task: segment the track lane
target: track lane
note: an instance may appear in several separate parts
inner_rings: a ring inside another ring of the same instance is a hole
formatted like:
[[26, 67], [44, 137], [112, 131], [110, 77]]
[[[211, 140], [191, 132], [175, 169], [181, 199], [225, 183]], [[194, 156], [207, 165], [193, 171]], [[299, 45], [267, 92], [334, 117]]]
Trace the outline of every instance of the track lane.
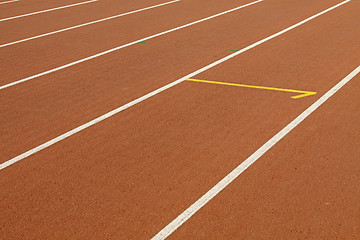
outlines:
[[[350, 5], [322, 18], [311, 25], [305, 26], [301, 37], [298, 29], [286, 35], [286, 41], [291, 42], [283, 47], [284, 39], [278, 38], [271, 42], [267, 48], [261, 46], [253, 51], [239, 56], [238, 61], [230, 60], [226, 63], [211, 69], [193, 78], [202, 79], [215, 79], [220, 76], [224, 79], [233, 79], [228, 81], [233, 82], [246, 80], [255, 85], [261, 83], [268, 86], [272, 84], [277, 84], [281, 86], [312, 86], [318, 90], [320, 96], [335, 85], [339, 80], [333, 79], [339, 76], [346, 76], [352, 69], [350, 66], [356, 67], [360, 60], [360, 56], [352, 53], [360, 51], [360, 45], [353, 39], [357, 39], [360, 35], [360, 31], [356, 31], [356, 26], [351, 22], [358, 22], [358, 17], [359, 5]], [[168, 231], [174, 231], [179, 225], [175, 223], [193, 214], [198, 208], [191, 206], [180, 215], [157, 235], [153, 239], [162, 239]], [[176, 233], [174, 239], [187, 238], [195, 238], [206, 239], [210, 238], [211, 233], [207, 235], [204, 232], [214, 228], [216, 226], [209, 226], [208, 229], [192, 236], [188, 227], [178, 235]], [[207, 216], [207, 222], [200, 221], [202, 226], [204, 225], [211, 225], [213, 212]], [[243, 238], [242, 231], [234, 231], [232, 228], [233, 234], [231, 238]], [[250, 75], [239, 77], [239, 64], [244, 67], [243, 71]], [[214, 238], [230, 238], [224, 227], [220, 234], [226, 234], [221, 237], [217, 236]], [[353, 142], [349, 141], [343, 143], [352, 149]], [[190, 229], [193, 231], [202, 228], [198, 224]], [[259, 233], [268, 238], [267, 230]], [[298, 233], [291, 238], [301, 238], [301, 233]], [[311, 33], [315, 36], [311, 39], [311, 48], [309, 42]], [[274, 67], [269, 61], [279, 63]], [[296, 57], [288, 54], [289, 52], [294, 53]], [[341, 46], [335, 50], [332, 46]], [[285, 70], [282, 65], [286, 67], [291, 70]], [[350, 41], [346, 44], [343, 44], [345, 40]], [[253, 237], [257, 238], [260, 236], [255, 234]], [[327, 29], [322, 31], [316, 32], [320, 29]], [[301, 44], [307, 48], [301, 48]], [[296, 53], [291, 49], [297, 49]], [[321, 49], [325, 50], [329, 53], [319, 50]], [[251, 233], [245, 231], [248, 236]], [[266, 50], [272, 49], [271, 53]], [[316, 234], [322, 233], [317, 230]], [[223, 87], [220, 84], [215, 86]], [[276, 228], [281, 224], [277, 223]], [[338, 32], [342, 28], [342, 33]], [[309, 69], [304, 69], [307, 65]], [[255, 232], [251, 226], [249, 228]], [[331, 232], [336, 235], [336, 231]], [[214, 208], [219, 209], [218, 205]], [[233, 196], [228, 199], [234, 199]], [[233, 223], [234, 227], [238, 225]], [[279, 103], [279, 107], [283, 103]], [[297, 44], [290, 44], [293, 42]], [[323, 55], [325, 52], [327, 56]], [[327, 225], [323, 223], [324, 227]], [[241, 216], [235, 216], [241, 218]]]
[[[196, 88], [190, 84], [182, 84], [175, 88], [134, 107], [120, 115], [109, 119], [63, 141], [1, 171], [0, 180], [4, 195], [2, 203], [6, 208], [1, 213], [7, 221], [1, 223], [6, 229], [2, 236], [16, 236], [20, 233], [27, 232], [46, 238], [56, 234], [60, 238], [88, 238], [93, 235], [109, 238], [136, 239], [150, 238], [163, 226], [203, 194], [229, 171], [238, 164], [237, 159], [243, 159], [265, 141], [260, 136], [268, 138], [275, 133], [275, 129], [283, 126], [290, 117], [291, 106], [277, 108], [277, 94], [259, 95], [253, 92], [241, 92], [242, 98], [233, 98], [239, 95], [238, 89], [226, 90], [212, 87]], [[44, 230], [34, 226], [45, 226]], [[225, 94], [231, 98], [223, 98]], [[292, 99], [286, 98], [291, 104]], [[269, 120], [264, 123], [264, 117]], [[75, 231], [82, 228], [81, 232]]]
[[[360, 55], [354, 53], [359, 51], [360, 45], [357, 41], [360, 31], [356, 26], [357, 18], [357, 13], [360, 9], [359, 4], [350, 3], [348, 6], [344, 6], [336, 10], [317, 19], [313, 22], [296, 29], [274, 39], [267, 44], [261, 45], [251, 51], [243, 53], [235, 58], [230, 60], [223, 64], [213, 68], [194, 77], [194, 78], [207, 80], [275, 87], [289, 89], [296, 89], [314, 91], [319, 95], [323, 94], [335, 84], [338, 78], [347, 74], [360, 60]], [[269, 67], [274, 60], [278, 65], [275, 70]], [[241, 67], [241, 74], [239, 77], [239, 64]], [[292, 42], [289, 44], [284, 44], [284, 42]], [[306, 48], [309, 44], [312, 48]], [[309, 35], [314, 35], [310, 39]]]
[[60, 6], [58, 7], [47, 9], [42, 10], [28, 13], [23, 14], [9, 17], [0, 19], [0, 22], [3, 22], [12, 20], [26, 17], [36, 15], [50, 12], [60, 10], [69, 8], [74, 7], [80, 6], [86, 4], [97, 2], [99, 0], [88, 0], [90, 1], [78, 2], [73, 4]]
[[14, 41], [10, 42], [0, 45], [0, 48], [6, 47], [17, 44], [45, 37], [52, 35], [61, 33], [63, 32], [72, 30], [77, 29], [82, 27], [86, 27], [93, 24], [97, 24], [103, 22], [119, 18], [125, 16], [133, 14], [152, 9], [170, 4], [176, 3], [180, 1], [181, 0], [174, 0], [162, 3], [141, 8], [127, 12], [125, 12], [103, 18], [98, 19], [80, 24], [60, 29], [53, 31], [27, 37]]
[[[52, 234], [60, 237], [92, 236], [130, 238], [148, 238], [155, 234], [159, 227], [167, 223], [205, 192], [238, 164], [238, 159], [243, 159], [270, 137], [290, 121], [302, 110], [311, 104], [314, 100], [310, 99], [295, 104], [294, 100], [268, 92], [240, 91], [235, 88], [228, 89], [215, 87], [210, 85], [199, 88], [184, 83], [126, 112], [102, 123], [65, 141], [27, 159], [16, 167], [5, 169], [0, 176], [6, 197], [2, 202], [9, 210], [5, 215], [9, 225], [7, 234], [17, 234], [37, 226], [47, 224], [47, 229], [40, 233], [46, 238]], [[330, 62], [327, 54], [334, 54], [326, 48], [316, 49], [308, 45], [312, 50], [323, 52], [325, 59]], [[317, 35], [326, 32], [319, 23]], [[314, 32], [310, 30], [307, 35], [310, 40], [314, 36]], [[281, 62], [275, 63], [278, 68], [283, 70]], [[25, 219], [19, 221], [19, 213], [22, 213]], [[283, 40], [283, 47], [290, 43]], [[283, 54], [287, 54], [287, 48], [283, 48]], [[35, 229], [31, 234], [36, 234], [39, 229]], [[351, 42], [353, 38], [341, 40]], [[109, 142], [105, 147], [104, 138]], [[339, 65], [339, 71], [345, 66]], [[303, 35], [303, 30], [297, 33]], [[76, 232], [80, 227], [82, 232]], [[342, 19], [343, 24], [348, 22]], [[342, 62], [340, 57], [337, 61]]]
[[[45, 39], [40, 39], [36, 41], [8, 47], [0, 50], [4, 57], [0, 63], [0, 66], [10, 66], [10, 68], [0, 68], [2, 76], [0, 81], [2, 85], [22, 79], [86, 58], [135, 41], [185, 25], [243, 5], [253, 1], [247, 1], [243, 3], [229, 3], [229, 5], [222, 5], [220, 9], [216, 4], [208, 5], [205, 9], [205, 2], [203, 0], [195, 2], [189, 2], [186, 4], [182, 2], [163, 8], [154, 9], [149, 11], [127, 16], [118, 21], [110, 21], [97, 25], [93, 25], [83, 29], [63, 33], [58, 36], [51, 36]], [[21, 71], [12, 71], [12, 69], [21, 69]], [[240, 12], [246, 8], [237, 10]], [[216, 21], [216, 18], [208, 20]], [[197, 24], [204, 24], [204, 21]], [[187, 10], [191, 7], [191, 11]]]
[[[19, 19], [0, 24], [0, 29], [7, 32], [12, 34], [1, 35], [0, 38], [1, 45], [7, 43], [38, 35], [81, 24], [104, 18], [126, 12], [129, 12], [141, 8], [156, 5], [167, 1], [156, 0], [146, 1], [105, 1], [107, 0], [97, 1], [95, 5], [90, 4], [81, 6], [81, 8], [69, 8], [64, 11], [57, 11], [42, 15], [37, 15], [26, 19], [26, 21]], [[121, 18], [116, 20], [121, 22]]]
[[198, 24], [205, 22], [214, 18], [220, 17], [226, 14], [229, 14], [233, 12], [260, 2], [264, 0], [259, 0], [248, 4], [242, 5], [238, 7], [212, 15], [208, 17], [183, 25], [158, 33], [121, 45], [83, 58], [71, 62], [39, 73], [28, 77], [23, 78], [17, 81], [11, 82], [11, 83], [0, 86], [0, 90], [1, 90], [38, 78], [59, 71], [69, 68], [74, 66], [112, 53], [120, 50], [124, 48], [129, 47], [141, 43], [143, 44], [152, 39], [184, 29], [192, 26]]
[[27, 14], [29, 13], [41, 11], [60, 7], [79, 3], [84, 2], [84, 1], [69, 0], [57, 1], [37, 1], [33, 0], [27, 1], [20, 1], [16, 2], [16, 6], [15, 4], [6, 4], [1, 6], [0, 19], [7, 18], [15, 16]]
[[360, 166], [359, 161], [360, 151], [358, 146], [360, 142], [359, 131], [360, 116], [358, 112], [360, 101], [358, 94], [360, 87], [360, 74], [353, 79], [280, 142], [270, 150], [256, 163], [247, 170], [228, 187], [202, 209], [167, 239], [232, 239], [251, 238], [258, 239], [262, 238], [271, 239], [275, 237], [279, 239], [358, 239], [360, 235], [360, 213], [359, 201], [360, 191], [358, 187]]
[[18, 1], [20, 0], [11, 0], [7, 1], [2, 1], [1, 0], [0, 5], [11, 3], [13, 3]]
[[[128, 102], [168, 83], [170, 79], [177, 79], [183, 77], [185, 73], [192, 72], [228, 54], [228, 49], [224, 49], [223, 42], [233, 41], [228, 46], [239, 46], [239, 41], [236, 36], [247, 36], [243, 43], [245, 48], [248, 41], [256, 41], [268, 32], [258, 31], [254, 36], [253, 27], [260, 26], [270, 20], [266, 19], [249, 26], [246, 20], [246, 16], [240, 15], [239, 18], [229, 18], [222, 21], [224, 35], [220, 33], [221, 38], [214, 37], [214, 31], [219, 27], [212, 24], [191, 29], [185, 33], [180, 32], [172, 36], [179, 42], [175, 43], [171, 38], [166, 38], [162, 41], [156, 41], [150, 47], [140, 44], [135, 49], [128, 49], [121, 52], [116, 57], [110, 56], [98, 66], [92, 64], [80, 66], [72, 71], [66, 72], [44, 81], [43, 79], [33, 88], [13, 88], [0, 95], [1, 101], [5, 103], [2, 107], [3, 114], [1, 120], [2, 127], [1, 141], [3, 162], [23, 152], [95, 118]], [[244, 27], [232, 32], [228, 35], [229, 24], [235, 20], [239, 22], [244, 22]], [[285, 19], [279, 18], [275, 8], [271, 17], [279, 25]], [[190, 61], [188, 56], [192, 56], [196, 51], [196, 57]], [[269, 8], [262, 9], [270, 14]], [[276, 29], [270, 29], [271, 33], [275, 33]], [[279, 28], [274, 21], [274, 28]], [[288, 16], [293, 14], [288, 10]], [[122, 59], [128, 60], [125, 64]], [[267, 29], [268, 24], [263, 27]], [[250, 12], [251, 17], [254, 12]], [[209, 52], [209, 48], [214, 50]]]

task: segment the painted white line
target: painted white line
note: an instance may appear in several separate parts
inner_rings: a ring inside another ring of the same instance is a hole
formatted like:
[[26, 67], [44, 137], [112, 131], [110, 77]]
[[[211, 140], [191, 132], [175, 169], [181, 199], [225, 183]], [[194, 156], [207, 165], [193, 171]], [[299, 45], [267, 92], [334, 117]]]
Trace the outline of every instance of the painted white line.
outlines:
[[47, 33], [42, 34], [35, 36], [23, 39], [8, 43], [0, 45], [0, 48], [20, 43], [47, 36], [67, 31], [94, 24], [113, 19], [139, 12], [151, 9], [170, 4], [181, 1], [179, 0], [176, 0], [172, 1], [156, 5], [136, 10], [116, 15], [97, 20], [78, 25], [58, 30]]
[[18, 0], [12, 0], [10, 1], [0, 2], [0, 5], [3, 4], [15, 2], [20, 1]]
[[84, 62], [113, 52], [132, 45], [137, 44], [140, 42], [155, 38], [184, 28], [203, 22], [232, 12], [240, 9], [263, 1], [264, 0], [259, 0], [254, 2], [234, 8], [230, 10], [225, 11], [197, 21], [168, 30], [160, 33], [131, 42], [111, 49], [91, 56], [81, 59], [65, 65], [46, 71], [26, 78], [17, 81], [4, 85], [0, 86], [0, 90], [19, 84], [39, 77], [58, 71], [67, 68]]
[[[241, 53], [253, 48], [275, 37], [280, 35], [279, 32], [269, 37], [259, 41], [241, 50], [221, 59], [202, 68], [179, 79], [162, 87], [147, 94], [128, 103], [105, 114], [93, 120], [78, 127], [63, 134], [36, 147], [5, 162], [0, 165], [0, 170], [1, 170], [34, 154], [81, 131], [114, 115], [143, 101], [172, 87], [173, 87], [189, 78], [191, 78], [209, 69], [234, 57]], [[320, 13], [319, 13], [284, 30], [280, 32], [282, 34], [309, 21], [338, 7], [352, 0], [347, 0], [343, 2]], [[163, 232], [168, 232], [171, 227], [167, 227], [166, 230], [161, 231], [157, 236], [163, 236]], [[175, 226], [172, 223], [171, 226]]]
[[91, 1], [82, 2], [74, 4], [64, 6], [55, 8], [49, 9], [44, 10], [30, 13], [16, 16], [0, 19], [0, 22], [2, 22], [10, 20], [24, 17], [38, 14], [48, 12], [57, 10], [67, 8], [76, 6], [90, 3], [98, 1], [99, 0], [89, 0]]
[[187, 209], [168, 225], [152, 238], [152, 240], [161, 240], [165, 239], [184, 223], [200, 209], [212, 199], [233, 181], [243, 172], [255, 162], [284, 137], [319, 107], [354, 77], [360, 72], [360, 65], [357, 68], [342, 80], [319, 99], [284, 128], [269, 140], [261, 147], [225, 177], [219, 182], [211, 189]]

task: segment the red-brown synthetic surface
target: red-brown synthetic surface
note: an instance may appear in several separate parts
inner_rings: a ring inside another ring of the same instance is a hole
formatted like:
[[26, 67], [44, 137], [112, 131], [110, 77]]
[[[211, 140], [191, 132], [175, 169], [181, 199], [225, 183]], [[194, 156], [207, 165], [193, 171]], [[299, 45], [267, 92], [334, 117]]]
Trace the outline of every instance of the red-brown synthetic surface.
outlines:
[[[43, 0], [19, 0], [21, 1], [1, 5], [0, 19], [12, 17], [40, 11], [70, 5], [74, 4], [89, 1], [87, 0], [60, 0], [62, 1], [51, 0], [47, 1]], [[51, 14], [51, 12], [47, 12], [49, 13], [43, 13], [46, 14]], [[77, 7], [82, 8], [79, 6], [74, 6], [74, 8]], [[2, 1], [0, 2], [6, 2], [6, 0]], [[62, 11], [62, 9], [58, 10], [56, 11]], [[10, 20], [13, 21], [17, 21], [15, 20]], [[29, 19], [31, 18], [30, 16]]]
[[[299, 7], [297, 3], [292, 5], [287, 3], [287, 11], [276, 0], [272, 5], [270, 1], [261, 3], [215, 19], [151, 40], [145, 44], [141, 44], [123, 49], [115, 53], [98, 58], [55, 73], [44, 76], [1, 91], [0, 100], [3, 104], [0, 107], [1, 114], [0, 123], [2, 127], [0, 137], [0, 142], [2, 157], [0, 161], [5, 161], [19, 154], [97, 117], [132, 100], [175, 80], [229, 54], [229, 49], [246, 47], [250, 44], [285, 28], [329, 6], [329, 3], [316, 3], [314, 7]], [[40, 65], [33, 65], [33, 59], [29, 59], [28, 64], [30, 68], [39, 68], [38, 72], [48, 69], [44, 64], [55, 62], [49, 59]], [[21, 74], [12, 64], [8, 69], [5, 66], [3, 76]], [[79, 48], [72, 54], [79, 54]], [[96, 45], [104, 45], [99, 40]], [[38, 39], [32, 43], [38, 44]], [[33, 52], [31, 56], [38, 56]]]
[[247, 170], [237, 179], [172, 235], [169, 239], [350, 239], [359, 239], [360, 233], [360, 190], [359, 186], [360, 178], [360, 144], [360, 117], [358, 113], [360, 106], [360, 76], [357, 76], [310, 116], [287, 136]]
[[[1, 72], [2, 77], [0, 83], [7, 83], [45, 71], [83, 58], [146, 37], [195, 21], [245, 4], [250, 2], [249, 0], [237, 1], [230, 1], [226, 4], [217, 5], [214, 0], [207, 2], [200, 0], [193, 1], [183, 0], [183, 1], [114, 19], [72, 30], [14, 45], [2, 49], [3, 55], [7, 59], [1, 64], [5, 64], [19, 70], [11, 74], [3, 68]], [[47, 16], [50, 19], [41, 19], [40, 23], [32, 23], [33, 25], [46, 24], [53, 21], [58, 22], [55, 12]], [[62, 25], [71, 26], [78, 24], [76, 20], [66, 18], [60, 22]], [[125, 11], [116, 6], [112, 6], [112, 9], [120, 9], [115, 13], [108, 13], [107, 16], [111, 16]], [[16, 37], [15, 41], [35, 34], [25, 34], [27, 35]], [[133, 6], [134, 10], [146, 5], [150, 3], [142, 3], [140, 7]], [[45, 31], [46, 32], [63, 28], [59, 26], [54, 29]], [[9, 40], [2, 40], [3, 44], [9, 42]], [[96, 59], [92, 64], [100, 63]], [[115, 58], [116, 53], [109, 56]], [[101, 17], [94, 17], [94, 21]], [[236, 12], [239, 14], [241, 10]], [[28, 27], [28, 23], [24, 21]]]
[[[359, 31], [357, 25], [359, 8], [355, 1], [229, 61], [196, 77], [202, 79], [272, 86], [317, 91], [319, 95], [297, 100], [290, 99], [291, 94], [187, 82], [183, 83], [1, 171], [0, 182], [2, 187], [0, 233], [4, 238], [77, 239], [93, 238], [136, 239], [150, 238], [191, 204], [329, 89], [355, 68], [359, 62]], [[229, 49], [239, 49], [295, 23], [332, 5], [337, 1], [302, 2], [273, 0], [264, 2], [217, 19], [152, 40], [144, 45], [137, 45], [83, 65], [1, 91], [2, 113], [1, 154], [7, 157], [3, 161], [152, 90], [181, 77], [228, 54]], [[298, 238], [332, 236], [357, 237], [358, 231], [343, 231], [352, 227], [359, 216], [349, 214], [347, 203], [356, 203], [356, 189], [344, 188], [344, 195], [338, 194], [343, 188], [326, 185], [322, 193], [331, 195], [335, 205], [331, 213], [314, 206], [316, 188], [299, 197], [304, 190], [304, 182], [315, 187], [321, 182], [319, 178], [311, 178], [306, 174], [321, 171], [324, 176], [349, 171], [352, 177], [345, 179], [348, 185], [356, 185], [359, 181], [355, 174], [359, 167], [356, 161], [359, 151], [353, 143], [359, 143], [355, 128], [349, 138], [341, 135], [349, 133], [348, 125], [337, 125], [342, 138], [333, 140], [327, 129], [332, 126], [330, 121], [319, 129], [321, 121], [314, 118], [309, 129], [295, 131], [264, 157], [266, 163], [263, 167], [260, 161], [245, 173], [243, 181], [254, 184], [243, 193], [243, 183], [233, 191], [234, 183], [218, 197], [231, 204], [226, 206], [214, 200], [174, 234], [174, 238], [260, 238], [257, 219], [275, 224], [263, 229], [265, 238], [287, 237]], [[338, 154], [349, 152], [349, 163], [337, 172], [308, 157], [306, 168], [301, 163], [306, 154], [322, 157], [331, 145], [327, 139], [344, 146]], [[352, 114], [359, 106], [355, 93], [340, 96], [344, 99], [332, 100], [334, 108], [342, 110], [344, 118], [356, 124], [360, 115]], [[332, 120], [333, 107], [321, 108], [317, 114], [322, 119]], [[259, 207], [263, 200], [274, 200], [281, 193], [285, 200], [268, 205], [263, 213]], [[315, 211], [321, 213], [321, 219], [327, 218], [333, 225], [307, 218]], [[315, 148], [308, 139], [312, 132], [319, 134], [314, 144], [329, 143]], [[271, 190], [267, 186], [281, 182], [284, 188]], [[306, 203], [299, 214], [299, 198]], [[308, 147], [299, 152], [298, 147], [306, 142]], [[280, 216], [266, 214], [274, 208]], [[245, 228], [238, 228], [239, 218], [244, 224]], [[336, 225], [342, 215], [343, 227]], [[249, 198], [240, 198], [240, 204], [234, 200], [248, 194]], [[92, 41], [93, 45], [102, 45], [101, 41]], [[258, 201], [246, 201], [260, 195]], [[286, 195], [288, 186], [293, 194]], [[257, 214], [254, 219], [250, 206]], [[211, 214], [219, 215], [217, 219], [212, 219]], [[288, 154], [295, 165], [290, 165]], [[336, 235], [337, 228], [344, 232]], [[228, 219], [222, 212], [232, 215]], [[269, 173], [274, 181], [269, 183]], [[335, 183], [339, 178], [329, 179]], [[300, 170], [294, 173], [294, 166]], [[276, 170], [268, 171], [271, 166]], [[235, 214], [244, 209], [244, 213]]]

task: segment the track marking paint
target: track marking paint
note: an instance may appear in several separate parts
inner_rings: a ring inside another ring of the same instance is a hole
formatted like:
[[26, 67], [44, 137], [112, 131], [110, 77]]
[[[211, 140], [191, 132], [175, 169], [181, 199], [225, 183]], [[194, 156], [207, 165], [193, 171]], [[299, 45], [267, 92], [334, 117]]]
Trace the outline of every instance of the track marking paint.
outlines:
[[89, 0], [91, 1], [82, 2], [78, 3], [55, 8], [43, 10], [26, 14], [16, 16], [0, 19], [0, 22], [2, 22], [10, 20], [24, 17], [38, 14], [48, 12], [57, 10], [72, 7], [77, 6], [94, 2], [99, 1], [97, 0]]
[[270, 149], [290, 132], [313, 112], [324, 103], [354, 77], [360, 72], [360, 66], [359, 66], [332, 88], [313, 104], [268, 141], [243, 162], [239, 165], [205, 194], [181, 214], [168, 225], [152, 238], [152, 240], [161, 240], [165, 239], [184, 223], [200, 209], [212, 199], [233, 181], [243, 172], [254, 163]]
[[10, 1], [0, 2], [0, 6], [2, 4], [4, 4], [20, 1], [18, 0], [12, 0]]
[[[309, 21], [351, 1], [352, 0], [347, 0], [327, 9], [304, 20], [283, 30], [257, 42], [236, 52], [214, 62], [204, 67], [181, 78], [164, 86], [149, 93], [115, 109], [84, 124], [63, 134], [21, 154], [15, 157], [0, 164], [0, 170], [1, 170], [32, 155], [65, 139], [110, 117], [141, 102], [183, 82], [187, 79], [191, 78], [201, 73], [226, 61], [240, 54], [266, 42], [276, 37], [304, 24]], [[154, 239], [163, 239], [170, 234], [178, 227], [190, 217], [189, 215], [184, 221], [180, 219], [176, 219], [154, 237]]]
[[47, 36], [52, 35], [63, 32], [79, 28], [94, 24], [121, 17], [123, 16], [132, 14], [151, 9], [170, 4], [181, 1], [179, 0], [173, 0], [175, 1], [166, 2], [161, 4], [155, 5], [132, 11], [112, 16], [93, 21], [82, 24], [77, 25], [70, 27], [54, 31], [46, 33], [31, 37], [23, 39], [8, 43], [0, 45], [0, 48], [20, 43], [36, 39]]
[[213, 81], [194, 79], [187, 79], [187, 81], [190, 81], [204, 83], [217, 84], [222, 85], [233, 86], [249, 88], [258, 89], [268, 90], [277, 91], [288, 92], [297, 93], [301, 93], [301, 95], [292, 96], [291, 98], [296, 99], [309, 96], [314, 95], [317, 93], [315, 92], [306, 91], [298, 90], [286, 89], [270, 87], [259, 86], [240, 84], [230, 83]]
[[14, 82], [0, 86], [0, 90], [19, 84], [39, 77], [73, 66], [92, 59], [108, 54], [121, 49], [132, 45], [137, 44], [140, 42], [144, 42], [150, 39], [164, 35], [184, 28], [203, 22], [232, 12], [255, 4], [264, 1], [262, 0], [257, 0], [257, 1], [237, 7], [230, 10], [225, 11], [190, 23], [185, 25], [168, 30], [160, 33], [131, 42], [111, 49], [91, 56], [84, 58], [56, 68], [51, 69], [46, 71]]

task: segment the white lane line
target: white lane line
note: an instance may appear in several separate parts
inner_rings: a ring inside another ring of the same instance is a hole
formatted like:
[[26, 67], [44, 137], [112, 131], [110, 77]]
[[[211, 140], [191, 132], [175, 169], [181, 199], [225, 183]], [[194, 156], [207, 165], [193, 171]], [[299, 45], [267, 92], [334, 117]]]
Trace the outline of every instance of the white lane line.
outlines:
[[170, 4], [181, 1], [179, 0], [176, 0], [172, 1], [156, 5], [136, 10], [116, 15], [108, 17], [93, 21], [78, 25], [54, 31], [23, 39], [8, 43], [0, 45], [0, 48], [31, 40], [51, 35], [75, 29], [93, 24], [117, 18], [139, 12], [151, 9]]
[[89, 0], [91, 1], [82, 2], [74, 4], [58, 7], [50, 9], [48, 9], [40, 11], [30, 13], [16, 16], [0, 19], [0, 22], [2, 22], [10, 20], [24, 17], [38, 14], [48, 12], [57, 10], [67, 8], [76, 6], [90, 3], [98, 1], [99, 0]]
[[234, 8], [202, 19], [197, 21], [168, 30], [154, 35], [137, 40], [117, 47], [111, 49], [85, 58], [78, 60], [62, 66], [28, 77], [11, 83], [0, 86], [0, 90], [19, 84], [39, 77], [58, 71], [78, 64], [110, 53], [121, 49], [138, 43], [144, 41], [170, 33], [190, 26], [209, 20], [232, 12], [243, 8], [263, 1], [264, 0], [259, 0], [254, 2]]
[[0, 2], [0, 5], [3, 4], [15, 2], [20, 1], [18, 0], [12, 0], [10, 1]]
[[78, 127], [63, 134], [36, 147], [5, 162], [0, 165], [0, 170], [1, 170], [34, 154], [81, 131], [112, 116], [143, 101], [172, 87], [188, 79], [228, 60], [269, 40], [289, 31], [311, 20], [336, 8], [352, 0], [347, 0], [339, 4], [302, 21], [288, 28], [255, 43], [243, 49], [206, 66], [177, 80], [162, 87], [147, 94], [128, 103], [105, 114], [97, 118]]
[[156, 235], [151, 240], [161, 240], [165, 239], [184, 223], [200, 209], [212, 199], [233, 181], [243, 172], [255, 162], [284, 137], [326, 101], [334, 94], [339, 90], [354, 77], [360, 72], [360, 65], [357, 68], [342, 80], [319, 99], [284, 128], [269, 140], [261, 147], [225, 177], [219, 182], [211, 189], [187, 209]]

